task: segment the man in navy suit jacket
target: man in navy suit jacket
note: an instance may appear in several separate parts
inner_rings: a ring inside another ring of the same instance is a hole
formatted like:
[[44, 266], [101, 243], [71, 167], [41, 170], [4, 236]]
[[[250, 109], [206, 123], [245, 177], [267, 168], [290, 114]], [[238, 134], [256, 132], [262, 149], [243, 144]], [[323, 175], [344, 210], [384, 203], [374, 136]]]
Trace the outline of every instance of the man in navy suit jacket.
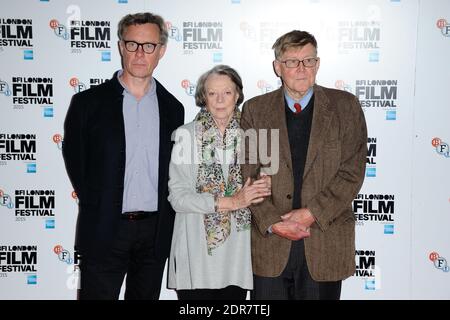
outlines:
[[168, 167], [172, 148], [171, 133], [184, 122], [184, 109], [181, 103], [151, 75], [165, 52], [168, 35], [164, 21], [160, 16], [149, 13], [138, 13], [124, 16], [118, 25], [119, 47], [122, 58], [123, 69], [115, 73], [112, 79], [98, 86], [74, 95], [67, 113], [64, 128], [63, 154], [68, 174], [79, 199], [79, 211], [75, 244], [82, 256], [81, 269], [81, 287], [79, 291], [79, 299], [118, 299], [124, 276], [127, 275], [125, 299], [158, 299], [165, 262], [169, 253], [175, 213], [168, 202]]

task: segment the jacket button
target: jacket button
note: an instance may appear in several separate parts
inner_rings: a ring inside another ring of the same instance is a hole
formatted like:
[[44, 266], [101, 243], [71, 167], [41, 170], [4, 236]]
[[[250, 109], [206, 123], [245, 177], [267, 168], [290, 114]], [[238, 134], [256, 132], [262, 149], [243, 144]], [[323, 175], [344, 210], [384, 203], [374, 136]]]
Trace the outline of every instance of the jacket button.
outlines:
[[286, 197], [288, 199], [292, 199], [292, 197], [289, 193]]

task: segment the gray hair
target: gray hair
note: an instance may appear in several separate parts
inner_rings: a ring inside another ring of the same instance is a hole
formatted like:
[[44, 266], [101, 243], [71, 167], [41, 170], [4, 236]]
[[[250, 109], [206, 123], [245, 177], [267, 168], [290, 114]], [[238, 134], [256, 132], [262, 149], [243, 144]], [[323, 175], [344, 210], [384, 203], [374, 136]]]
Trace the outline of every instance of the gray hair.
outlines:
[[166, 25], [164, 20], [161, 16], [147, 12], [141, 13], [129, 14], [123, 17], [120, 21], [118, 25], [118, 30], [117, 32], [119, 40], [123, 40], [123, 37], [128, 27], [132, 25], [140, 25], [150, 23], [155, 24], [159, 27], [160, 33], [160, 37], [159, 41], [162, 45], [166, 45], [168, 40], [168, 33]]
[[296, 30], [287, 33], [278, 38], [273, 45], [272, 48], [275, 54], [275, 59], [278, 59], [290, 48], [302, 47], [308, 44], [313, 45], [315, 49], [315, 53], [317, 56], [317, 42], [314, 36], [308, 32], [304, 31]]
[[200, 76], [197, 82], [195, 94], [195, 102], [197, 106], [202, 107], [206, 106], [206, 100], [205, 93], [206, 95], [205, 89], [206, 91], [205, 85], [208, 77], [214, 74], [219, 75], [224, 75], [228, 76], [233, 83], [234, 83], [239, 96], [237, 101], [236, 106], [240, 105], [244, 101], [243, 87], [241, 78], [236, 70], [226, 65], [217, 65]]

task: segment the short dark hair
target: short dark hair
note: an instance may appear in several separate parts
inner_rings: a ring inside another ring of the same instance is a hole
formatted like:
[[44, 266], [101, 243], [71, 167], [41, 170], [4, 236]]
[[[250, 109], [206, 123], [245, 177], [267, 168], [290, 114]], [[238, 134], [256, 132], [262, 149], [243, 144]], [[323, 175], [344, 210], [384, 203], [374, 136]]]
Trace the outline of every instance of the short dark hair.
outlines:
[[287, 33], [278, 38], [273, 45], [272, 48], [274, 51], [275, 59], [279, 59], [289, 48], [302, 47], [306, 45], [306, 44], [310, 44], [314, 46], [317, 56], [317, 42], [314, 36], [308, 32], [305, 31], [295, 30], [292, 31]]
[[228, 76], [235, 85], [239, 96], [236, 105], [238, 106], [243, 102], [244, 98], [242, 80], [237, 71], [230, 67], [226, 65], [217, 65], [200, 76], [197, 82], [195, 94], [195, 101], [197, 106], [202, 107], [206, 106], [206, 96], [205, 98], [206, 91], [205, 84], [210, 75], [216, 74], [219, 75], [224, 75]]
[[164, 20], [161, 16], [147, 12], [141, 13], [129, 14], [123, 17], [120, 21], [118, 25], [118, 30], [117, 32], [119, 40], [123, 40], [123, 37], [128, 27], [132, 25], [140, 25], [148, 23], [155, 24], [159, 27], [160, 33], [160, 37], [159, 42], [163, 45], [167, 44], [168, 38], [168, 33], [166, 25]]

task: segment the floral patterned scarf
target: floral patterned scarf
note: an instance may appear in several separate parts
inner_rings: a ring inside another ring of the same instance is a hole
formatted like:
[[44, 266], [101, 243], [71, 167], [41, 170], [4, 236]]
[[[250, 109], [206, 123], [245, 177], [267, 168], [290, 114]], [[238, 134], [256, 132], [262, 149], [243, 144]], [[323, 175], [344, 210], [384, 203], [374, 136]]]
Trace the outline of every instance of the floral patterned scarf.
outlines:
[[[241, 138], [239, 122], [240, 118], [240, 113], [238, 109], [235, 110], [233, 116], [225, 130], [223, 138], [211, 114], [203, 107], [195, 118], [195, 132], [199, 163], [196, 187], [197, 193], [209, 193], [223, 197], [233, 195], [242, 188], [243, 183], [240, 166], [238, 162], [240, 150], [240, 142]], [[251, 222], [251, 214], [249, 208], [244, 208], [224, 213], [214, 212], [215, 213], [204, 214], [204, 223], [206, 235], [208, 254], [212, 256], [212, 250], [220, 246], [227, 239], [231, 232], [231, 217], [235, 218], [237, 231], [249, 230]], [[222, 166], [218, 159], [216, 152], [216, 148], [220, 150], [228, 150], [233, 153], [233, 160], [229, 165], [227, 182], [225, 180], [222, 170]]]

